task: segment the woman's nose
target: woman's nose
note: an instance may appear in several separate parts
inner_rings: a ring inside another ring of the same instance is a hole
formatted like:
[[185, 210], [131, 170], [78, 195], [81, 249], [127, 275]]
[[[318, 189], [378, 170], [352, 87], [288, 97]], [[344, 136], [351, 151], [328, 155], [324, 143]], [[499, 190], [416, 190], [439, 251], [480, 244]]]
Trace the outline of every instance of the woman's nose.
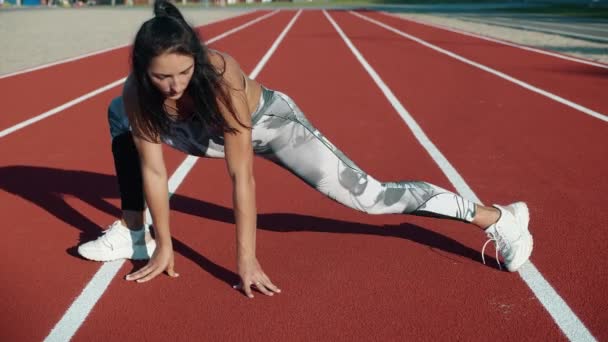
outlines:
[[171, 90], [175, 92], [179, 92], [180, 88], [179, 90], [180, 87], [176, 79], [171, 79], [170, 84], [169, 82], [170, 88]]

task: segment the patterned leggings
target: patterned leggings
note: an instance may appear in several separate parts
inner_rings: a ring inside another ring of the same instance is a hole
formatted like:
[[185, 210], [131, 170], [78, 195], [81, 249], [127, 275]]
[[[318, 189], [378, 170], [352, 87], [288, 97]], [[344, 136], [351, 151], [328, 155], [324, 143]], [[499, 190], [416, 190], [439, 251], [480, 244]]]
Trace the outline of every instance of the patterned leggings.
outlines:
[[[263, 88], [260, 105], [252, 117], [252, 140], [254, 153], [285, 168], [311, 186], [332, 199], [348, 207], [370, 214], [410, 214], [454, 219], [471, 223], [475, 215], [476, 207], [474, 203], [440, 187], [422, 181], [380, 182], [362, 170], [319, 132], [307, 119], [291, 98], [280, 92]], [[110, 129], [112, 136], [112, 147], [121, 196], [123, 210], [144, 210], [143, 190], [139, 160], [131, 135], [127, 118], [122, 107], [122, 100], [119, 96], [113, 101], [109, 109]], [[188, 128], [179, 128], [169, 137], [165, 137], [162, 141], [186, 153], [207, 157], [224, 158], [223, 137], [209, 135], [203, 127], [190, 123]]]

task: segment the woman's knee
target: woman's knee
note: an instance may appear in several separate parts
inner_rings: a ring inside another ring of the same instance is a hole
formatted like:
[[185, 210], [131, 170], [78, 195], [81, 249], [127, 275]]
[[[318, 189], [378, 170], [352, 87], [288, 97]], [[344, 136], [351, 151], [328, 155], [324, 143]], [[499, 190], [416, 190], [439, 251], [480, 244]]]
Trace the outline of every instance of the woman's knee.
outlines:
[[124, 108], [122, 96], [118, 96], [111, 101], [108, 110], [108, 121], [111, 135], [112, 139], [120, 135], [130, 131], [130, 125], [126, 114]]
[[366, 214], [377, 215], [385, 213], [384, 207], [380, 204], [384, 199], [384, 194], [386, 190], [384, 184], [368, 174], [358, 169], [346, 168], [339, 171], [337, 182], [324, 182], [321, 191], [325, 192], [332, 198], [346, 206]]
[[381, 182], [370, 176], [365, 174], [364, 182], [361, 183], [362, 177], [358, 183], [360, 190], [356, 192], [350, 191], [351, 202], [354, 208], [362, 212], [373, 215], [408, 213], [413, 212], [430, 199], [437, 195], [442, 189], [425, 182], [415, 181], [387, 182]]

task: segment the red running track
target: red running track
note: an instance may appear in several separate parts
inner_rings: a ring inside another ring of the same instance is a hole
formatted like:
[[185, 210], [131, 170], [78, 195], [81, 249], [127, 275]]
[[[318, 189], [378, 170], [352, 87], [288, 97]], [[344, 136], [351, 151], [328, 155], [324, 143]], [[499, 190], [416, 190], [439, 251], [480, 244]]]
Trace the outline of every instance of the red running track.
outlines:
[[[388, 85], [396, 93], [430, 137], [477, 193], [482, 201], [504, 203], [520, 198], [530, 203], [536, 250], [532, 260], [549, 281], [592, 331], [607, 333], [603, 327], [608, 315], [605, 306], [596, 305], [606, 300], [602, 289], [606, 284], [596, 279], [608, 279], [604, 264], [596, 261], [608, 256], [602, 242], [606, 240], [607, 211], [601, 210], [608, 187], [608, 164], [605, 157], [608, 153], [608, 125], [604, 122], [532, 92], [486, 72], [434, 51], [351, 15], [342, 15], [344, 28]], [[581, 64], [510, 47], [497, 49], [494, 43], [477, 39], [474, 44], [461, 42], [459, 54], [472, 45], [485, 52], [485, 58], [474, 56], [475, 61], [483, 63], [494, 61], [501, 71], [511, 74], [532, 68], [525, 62], [538, 63], [539, 55], [546, 59], [545, 66], [554, 68], [553, 83], [571, 98], [578, 94], [596, 94], [579, 104], [603, 109], [608, 114], [608, 101], [598, 93], [608, 85], [605, 78], [592, 83], [586, 74], [576, 83], [569, 73], [560, 74], [556, 70], [580, 68]], [[395, 65], [393, 56], [406, 56], [418, 62]], [[470, 37], [449, 33], [443, 39], [450, 50], [456, 37]], [[529, 73], [524, 80], [542, 84], [540, 74]], [[423, 37], [422, 33], [407, 25], [407, 34]], [[403, 21], [390, 17], [387, 23], [403, 26]], [[382, 38], [398, 40], [396, 44], [380, 44]], [[607, 70], [596, 67], [595, 71], [598, 76]], [[522, 55], [522, 51], [535, 56], [531, 58]], [[444, 31], [435, 30], [435, 38]]]
[[[479, 253], [485, 237], [462, 223], [404, 216], [368, 216], [343, 207], [327, 199], [275, 165], [256, 158], [259, 220], [258, 258], [269, 275], [285, 292], [270, 299], [258, 294], [252, 302], [229, 287], [237, 279], [234, 270], [234, 234], [229, 183], [222, 160], [201, 159], [172, 200], [172, 221], [179, 280], [161, 277], [150, 283], [138, 285], [119, 279], [137, 265], [127, 262], [73, 339], [78, 340], [109, 338], [153, 340], [179, 339], [322, 340], [448, 339], [479, 340], [512, 338], [533, 340], [566, 339], [519, 277], [481, 265]], [[530, 202], [536, 239], [535, 264], [599, 339], [607, 335], [599, 323], [606, 320], [602, 292], [582, 278], [606, 279], [602, 263], [590, 264], [589, 259], [604, 252], [599, 246], [606, 214], [595, 211], [606, 189], [604, 152], [600, 137], [606, 130], [601, 122], [537, 96], [415, 44], [347, 13], [330, 13], [482, 200], [504, 202], [520, 198]], [[16, 217], [6, 217], [7, 247], [1, 268], [9, 281], [3, 282], [2, 295], [11, 316], [4, 318], [3, 334], [15, 340], [39, 340], [47, 334], [100, 265], [73, 256], [79, 232], [88, 239], [119, 214], [104, 112], [109, 100], [120, 91], [116, 88], [3, 139], [0, 204]], [[447, 188], [453, 188], [409, 131], [320, 11], [304, 12], [257, 79], [292, 96], [316, 126], [360, 166], [380, 180], [423, 179]], [[285, 11], [213, 45], [234, 55], [249, 72], [295, 13]], [[171, 171], [184, 157], [167, 149]], [[599, 220], [578, 232], [584, 216]], [[62, 77], [78, 79], [78, 75], [64, 72]], [[579, 87], [595, 87], [581, 79]], [[105, 127], [83, 133], [84, 127]], [[24, 257], [24, 245], [33, 250]]]
[[504, 73], [532, 85], [601, 113], [608, 114], [608, 101], [606, 101], [605, 91], [608, 87], [608, 65], [604, 68], [549, 56], [528, 50], [520, 49], [470, 36], [439, 29], [380, 13], [370, 12], [369, 17], [379, 20], [386, 24], [471, 60]]
[[[85, 262], [75, 256], [75, 246], [81, 241], [90, 240], [99, 234], [100, 225], [110, 224], [119, 213], [118, 193], [115, 182], [107, 121], [107, 107], [111, 99], [121, 93], [117, 87], [62, 112], [1, 139], [0, 153], [3, 157], [0, 166], [0, 200], [4, 213], [18, 213], [18, 215], [3, 215], [3, 227], [6, 231], [4, 257], [0, 263], [9, 282], [2, 282], [0, 291], [11, 315], [3, 319], [3, 333], [17, 340], [40, 340], [44, 338], [97, 270], [101, 264]], [[285, 25], [290, 16], [285, 13], [275, 15], [254, 25], [252, 29], [271, 32], [272, 28]], [[184, 156], [167, 148], [166, 154], [168, 169], [172, 173]], [[233, 50], [243, 45], [238, 34], [224, 38], [223, 46]], [[80, 73], [73, 74], [68, 64], [68, 71], [64, 73], [64, 78], [82, 79]], [[244, 52], [239, 52], [241, 63], [247, 68], [251, 63]], [[223, 32], [243, 23], [230, 21]], [[259, 37], [258, 42], [269, 42], [273, 37]], [[106, 79], [95, 83], [104, 84]], [[90, 76], [86, 81], [94, 81]]]

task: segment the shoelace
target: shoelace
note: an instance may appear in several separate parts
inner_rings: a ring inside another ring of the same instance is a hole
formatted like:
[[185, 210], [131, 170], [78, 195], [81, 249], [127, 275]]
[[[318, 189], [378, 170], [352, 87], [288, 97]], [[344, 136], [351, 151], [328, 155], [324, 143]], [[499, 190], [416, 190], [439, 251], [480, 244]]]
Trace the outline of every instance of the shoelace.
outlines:
[[485, 259], [485, 249], [488, 244], [492, 241], [494, 241], [495, 245], [495, 255], [499, 268], [499, 270], [503, 270], [502, 269], [498, 256], [498, 251], [501, 245], [501, 243], [504, 244], [499, 234], [497, 234], [498, 236], [498, 240], [497, 238], [494, 234], [490, 233], [488, 233], [488, 235], [490, 239], [485, 242], [482, 248], [482, 252], [481, 253], [482, 257], [482, 261], [484, 265], [486, 264]]
[[[110, 238], [108, 234], [112, 231], [119, 229], [121, 229], [117, 227], [121, 224], [119, 222], [115, 222], [107, 227], [108, 228], [101, 233], [104, 234], [100, 237], [100, 241], [110, 248], [114, 249], [114, 247], [110, 240]], [[145, 239], [145, 235], [141, 238], [142, 243], [146, 244]], [[137, 237], [136, 242], [134, 239], [133, 243], [138, 244], [140, 240]], [[145, 230], [142, 232], [145, 234]]]
[[107, 229], [102, 232], [103, 235], [101, 236], [100, 241], [107, 246], [113, 249], [113, 245], [112, 244], [109, 240], [109, 235], [108, 235], [117, 225], [116, 221], [115, 223], [111, 224]]

